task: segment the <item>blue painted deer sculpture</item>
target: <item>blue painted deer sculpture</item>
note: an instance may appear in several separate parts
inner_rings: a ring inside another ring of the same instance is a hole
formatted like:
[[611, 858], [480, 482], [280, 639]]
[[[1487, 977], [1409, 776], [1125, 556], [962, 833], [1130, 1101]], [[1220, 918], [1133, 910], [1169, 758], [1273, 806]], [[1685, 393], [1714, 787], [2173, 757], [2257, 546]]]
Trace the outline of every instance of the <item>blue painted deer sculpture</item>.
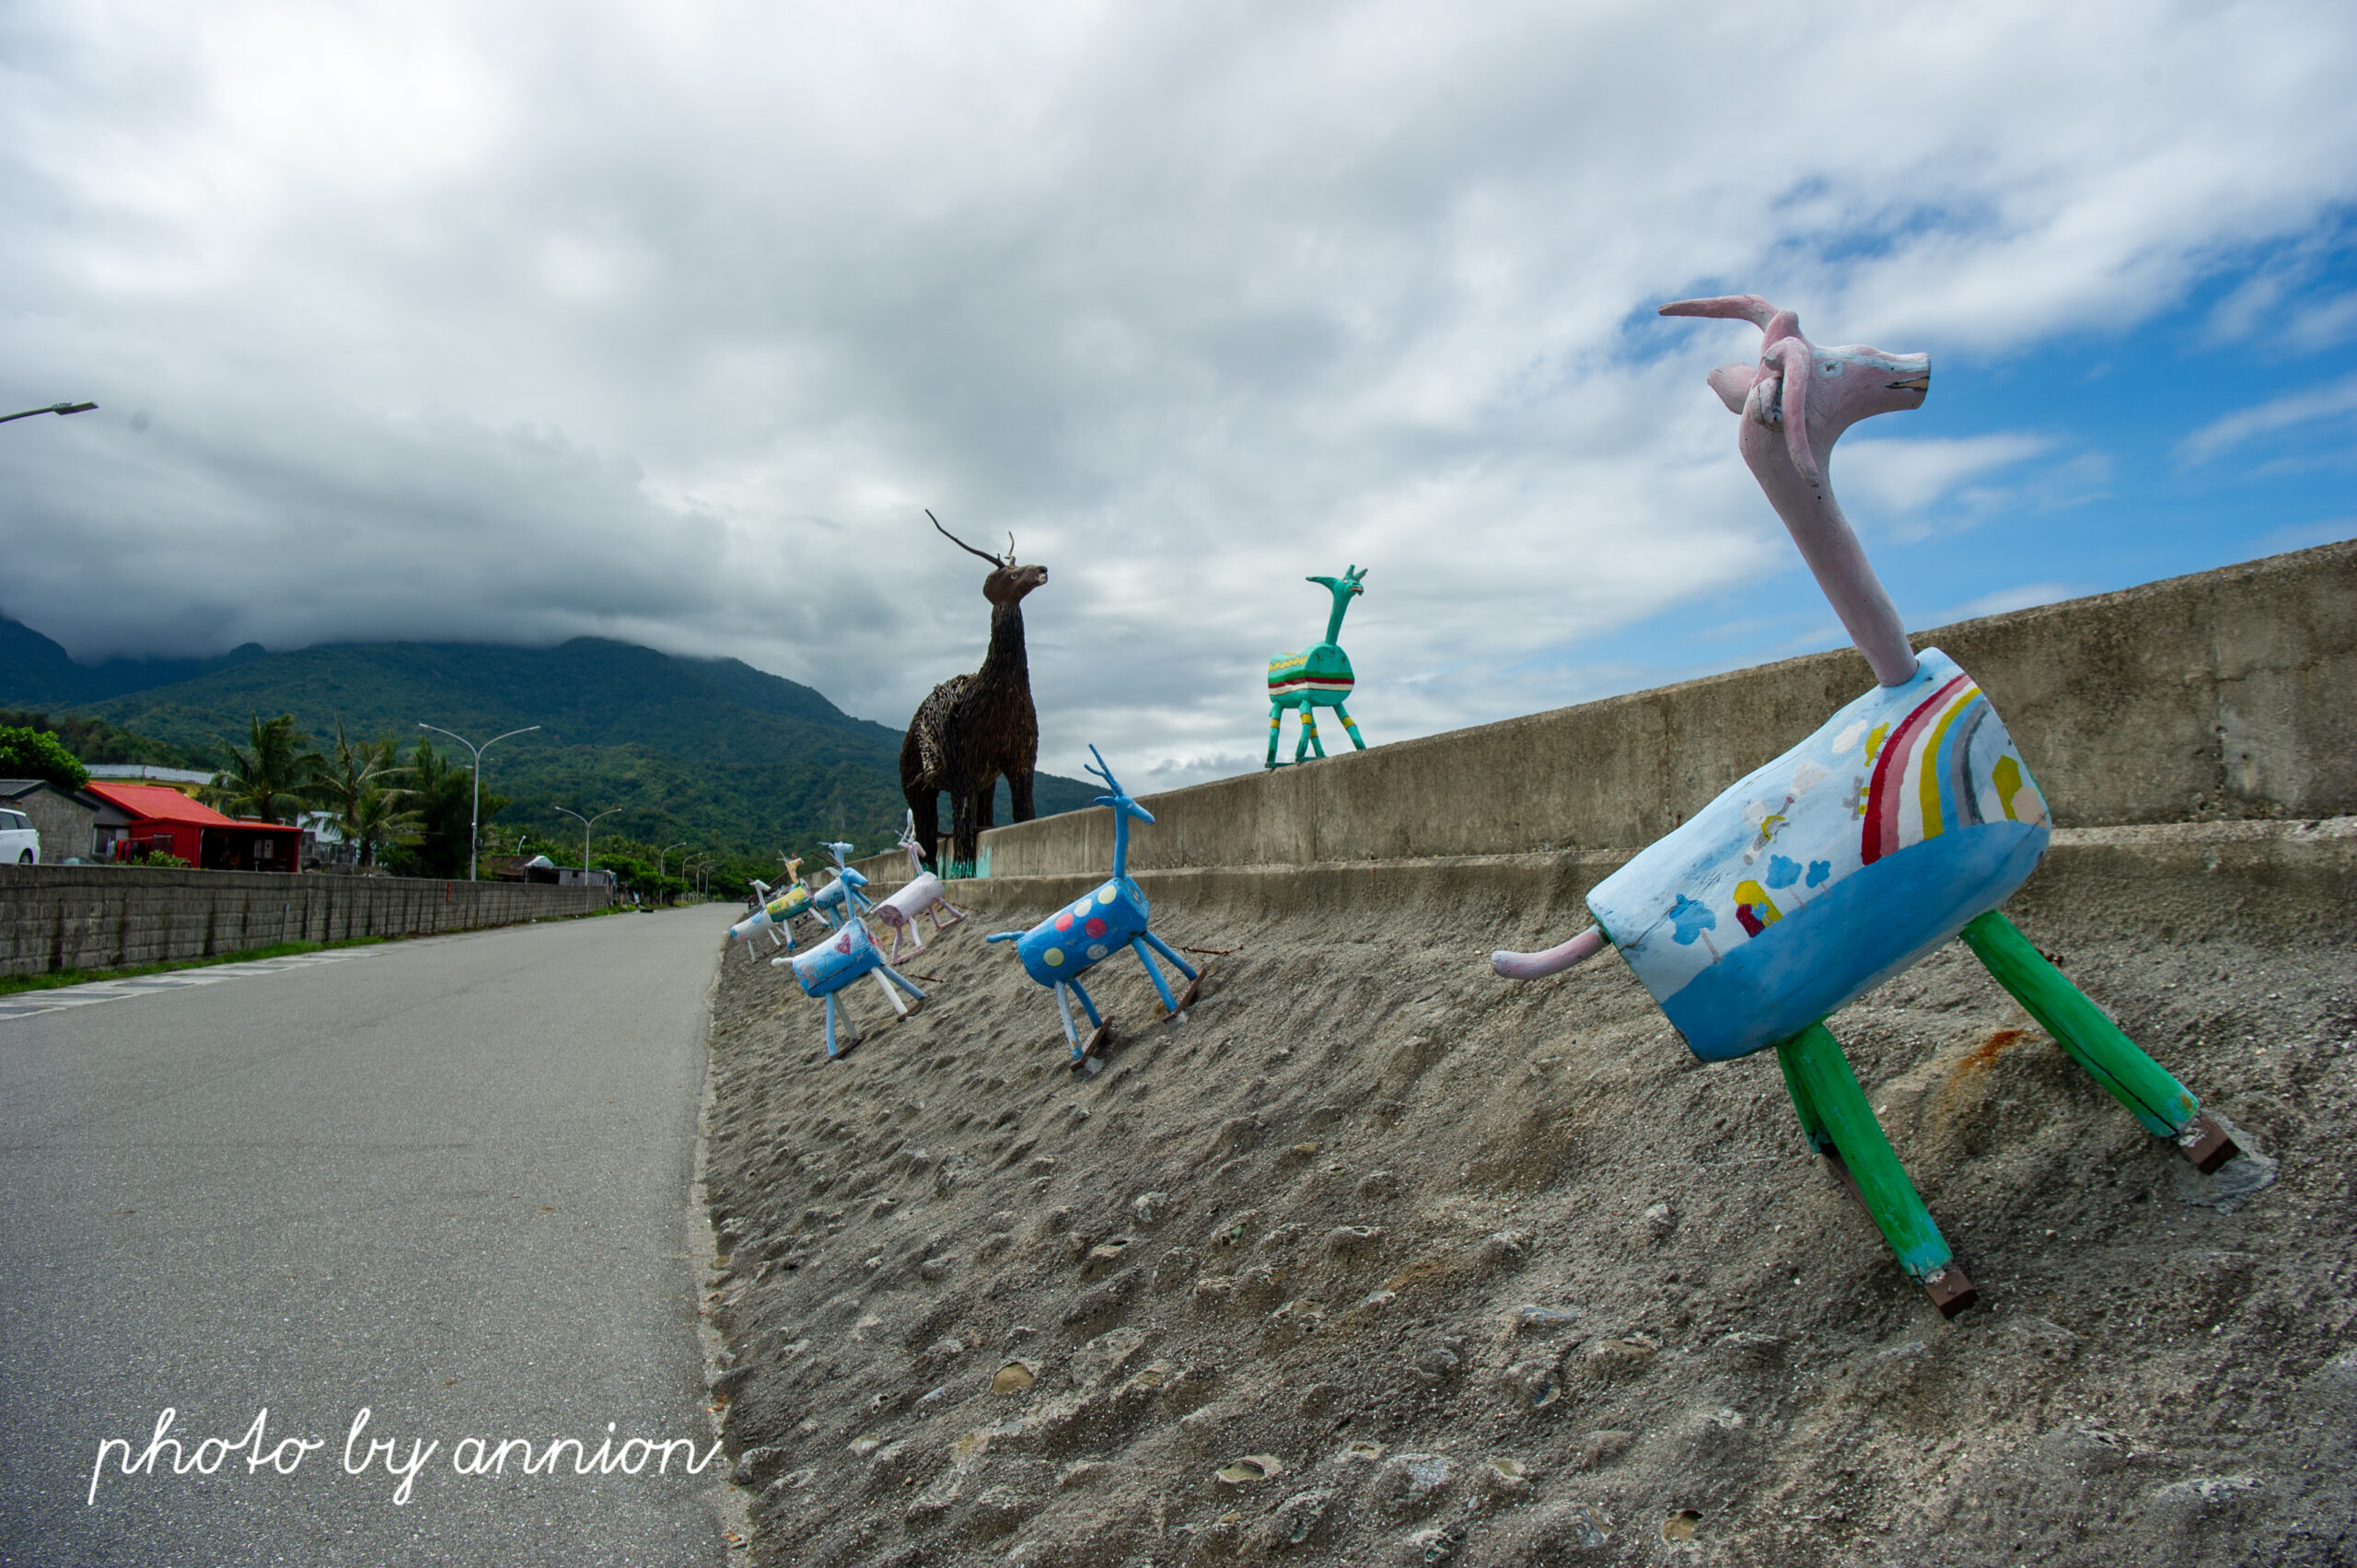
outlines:
[[[1202, 975], [1151, 930], [1148, 900], [1126, 870], [1129, 821], [1133, 818], [1151, 825], [1155, 818], [1120, 788], [1097, 749], [1090, 746], [1097, 763], [1086, 770], [1103, 779], [1109, 792], [1094, 802], [1113, 808], [1115, 839], [1112, 875], [1109, 880], [1026, 932], [1001, 932], [985, 938], [991, 943], [1012, 942], [1028, 976], [1054, 992], [1074, 1072], [1095, 1073], [1100, 1069], [1110, 1028], [1080, 981], [1081, 975], [1124, 947], [1136, 953], [1169, 1014], [1176, 1015], [1194, 1002]], [[1167, 958], [1187, 980], [1186, 991], [1175, 996], [1148, 949]], [[1077, 997], [1093, 1028], [1085, 1042], [1078, 1034], [1071, 1013], [1071, 996]]]
[[[824, 1000], [825, 1054], [830, 1061], [840, 1057], [837, 1025], [838, 995], [864, 976], [872, 975], [900, 1018], [911, 1012], [898, 993], [904, 991], [921, 1005], [927, 999], [924, 993], [892, 968], [859, 917], [865, 877], [843, 863], [853, 847], [850, 843], [825, 844], [835, 862], [836, 879], [812, 900], [831, 928], [830, 935], [809, 951], [791, 958], [772, 958], [772, 965], [789, 964], [805, 994]], [[854, 1022], [850, 1044], [858, 1044], [859, 1038]]]

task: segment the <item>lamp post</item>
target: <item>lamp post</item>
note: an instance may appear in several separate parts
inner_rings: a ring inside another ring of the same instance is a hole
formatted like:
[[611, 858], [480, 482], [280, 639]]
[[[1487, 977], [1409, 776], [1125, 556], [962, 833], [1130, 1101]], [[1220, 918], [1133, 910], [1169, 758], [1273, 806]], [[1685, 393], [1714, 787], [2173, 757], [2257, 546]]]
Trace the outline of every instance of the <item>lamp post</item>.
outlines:
[[454, 732], [419, 721], [419, 727], [444, 734], [469, 747], [474, 757], [473, 776], [473, 807], [470, 821], [470, 882], [477, 880], [477, 849], [480, 834], [480, 778], [482, 752], [497, 741], [516, 735], [539, 730], [541, 726], [537, 725], [494, 737], [479, 747]]
[[584, 883], [586, 887], [589, 869], [590, 842], [590, 830], [597, 820], [601, 820], [604, 816], [615, 814], [623, 807], [613, 807], [591, 817], [584, 817], [581, 813], [561, 807], [555, 807], [557, 810], [584, 822], [585, 830], [584, 858], [583, 863]]
[[68, 415], [96, 409], [98, 405], [93, 402], [85, 401], [77, 403], [62, 402], [0, 416], [0, 423], [6, 423], [44, 413]]
[[665, 862], [669, 848], [686, 847], [684, 840], [666, 846], [658, 853], [658, 887], [656, 890], [658, 900], [662, 891], [659, 885], [665, 875], [664, 869]]

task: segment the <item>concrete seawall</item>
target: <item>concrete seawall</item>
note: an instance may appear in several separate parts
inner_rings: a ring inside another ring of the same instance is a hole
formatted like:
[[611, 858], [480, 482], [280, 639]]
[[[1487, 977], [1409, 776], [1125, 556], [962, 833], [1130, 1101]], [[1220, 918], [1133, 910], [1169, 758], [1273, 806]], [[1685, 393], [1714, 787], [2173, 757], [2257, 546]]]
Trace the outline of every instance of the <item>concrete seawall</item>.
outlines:
[[[2062, 828], [2246, 819], [2322, 819], [2357, 812], [2357, 540], [1924, 632], [1914, 644], [1942, 646], [1980, 682], [2026, 753]], [[1633, 849], [1657, 839], [1752, 769], [1797, 742], [1872, 681], [1862, 656], [1845, 649], [1144, 797], [1158, 821], [1132, 839], [1132, 870], [1316, 865]], [[1097, 808], [994, 829], [982, 837], [993, 878], [1103, 874], [1111, 854], [1111, 813]], [[893, 886], [906, 875], [897, 854], [861, 863], [869, 877]]]
[[237, 952], [284, 941], [332, 941], [369, 935], [401, 936], [471, 929], [588, 912], [610, 902], [608, 891], [507, 883], [83, 866], [0, 866], [0, 976], [129, 966]]

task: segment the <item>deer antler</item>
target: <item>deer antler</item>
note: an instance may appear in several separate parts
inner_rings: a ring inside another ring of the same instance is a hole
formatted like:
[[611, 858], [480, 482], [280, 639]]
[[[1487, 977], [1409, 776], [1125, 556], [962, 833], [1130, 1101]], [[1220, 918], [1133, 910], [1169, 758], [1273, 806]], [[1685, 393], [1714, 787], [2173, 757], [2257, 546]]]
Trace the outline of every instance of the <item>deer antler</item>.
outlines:
[[926, 515], [937, 530], [946, 539], [967, 552], [993, 563], [994, 567], [1004, 569], [1014, 564], [1013, 539], [1010, 531], [1008, 554], [1004, 560], [969, 545], [946, 529], [929, 509], [925, 508]]

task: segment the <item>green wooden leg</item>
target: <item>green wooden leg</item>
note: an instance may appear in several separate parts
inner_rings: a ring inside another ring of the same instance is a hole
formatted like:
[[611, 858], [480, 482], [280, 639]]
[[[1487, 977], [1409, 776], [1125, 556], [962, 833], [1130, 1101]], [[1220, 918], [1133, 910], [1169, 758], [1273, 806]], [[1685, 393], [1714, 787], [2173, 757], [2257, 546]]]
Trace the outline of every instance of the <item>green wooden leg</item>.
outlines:
[[1281, 727], [1283, 710], [1282, 705], [1272, 704], [1270, 724], [1268, 749], [1265, 767], [1271, 769], [1278, 767], [1277, 754], [1281, 735]]
[[2173, 1139], [2204, 1171], [2213, 1170], [2238, 1151], [2226, 1133], [2201, 1112], [2196, 1097], [2131, 1041], [2107, 1015], [2063, 976], [2001, 912], [1990, 910], [1965, 925], [1961, 935], [1989, 971], [2056, 1040], [2066, 1052], [2155, 1135]]
[[1872, 1112], [1837, 1041], [1820, 1023], [1780, 1044], [1776, 1050], [1805, 1132], [1844, 1174], [1907, 1272], [1923, 1285], [1944, 1315], [1952, 1317], [1972, 1302], [1973, 1292]]
[[1821, 1120], [1791, 1057], [1781, 1049], [1778, 1052], [1778, 1062], [1803, 1132], [1812, 1148], [1819, 1155], [1839, 1159], [1838, 1152]]

